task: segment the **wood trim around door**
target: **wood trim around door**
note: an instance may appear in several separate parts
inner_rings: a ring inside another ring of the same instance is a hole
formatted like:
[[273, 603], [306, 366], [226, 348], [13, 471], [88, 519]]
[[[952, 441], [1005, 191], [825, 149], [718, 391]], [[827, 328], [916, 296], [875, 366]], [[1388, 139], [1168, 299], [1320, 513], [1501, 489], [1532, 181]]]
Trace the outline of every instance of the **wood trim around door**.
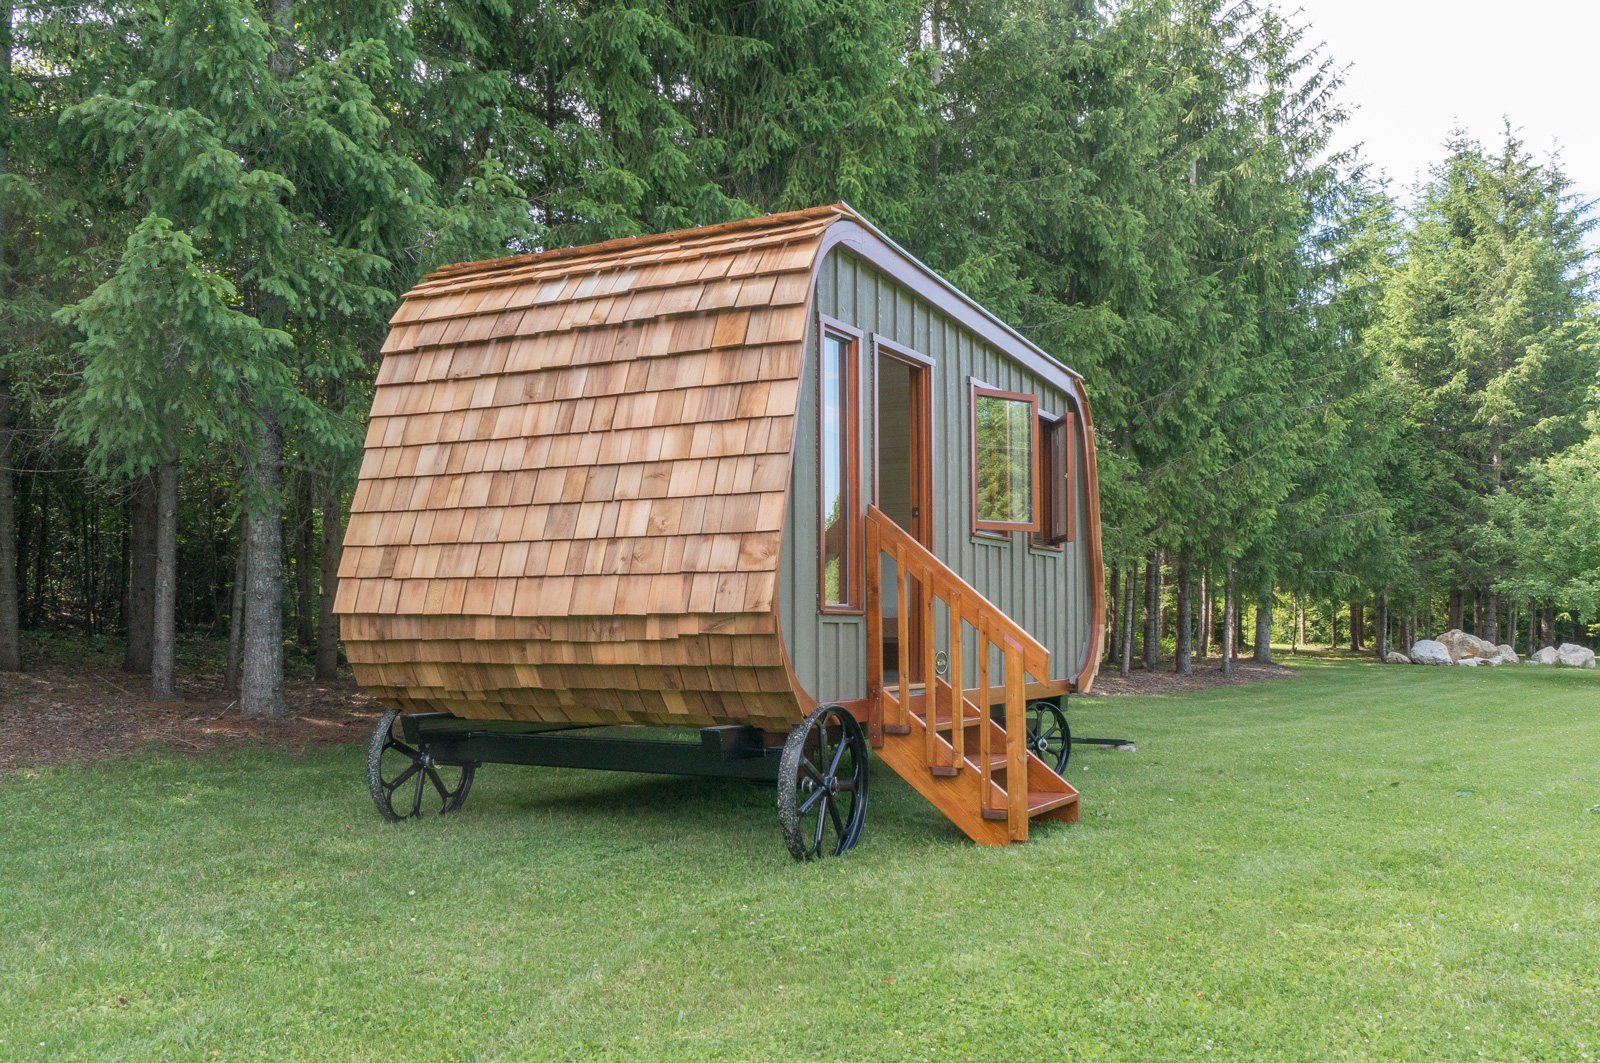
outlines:
[[878, 371], [878, 355], [887, 356], [910, 367], [915, 391], [910, 413], [915, 468], [914, 497], [916, 515], [913, 528], [905, 529], [916, 540], [931, 551], [933, 547], [934, 516], [933, 511], [933, 380], [934, 360], [875, 333], [872, 337], [873, 360], [872, 369], [873, 391], [873, 503], [879, 506], [881, 477], [879, 462], [880, 402], [881, 383]]

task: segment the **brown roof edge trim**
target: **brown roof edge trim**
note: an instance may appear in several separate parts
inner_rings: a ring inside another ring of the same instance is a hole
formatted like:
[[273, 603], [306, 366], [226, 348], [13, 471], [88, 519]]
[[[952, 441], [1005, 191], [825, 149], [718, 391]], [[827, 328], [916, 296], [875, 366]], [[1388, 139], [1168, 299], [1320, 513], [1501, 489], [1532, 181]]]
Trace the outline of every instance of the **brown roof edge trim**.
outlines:
[[841, 217], [857, 217], [853, 209], [842, 203], [838, 203], [805, 209], [662, 233], [634, 236], [581, 246], [553, 249], [538, 253], [452, 264], [425, 275], [421, 281], [440, 280], [471, 273], [492, 271], [597, 254], [612, 254], [620, 251], [674, 242], [690, 238], [698, 239], [767, 228], [778, 228], [835, 214]]
[[1084, 523], [1089, 535], [1089, 571], [1087, 575], [1091, 592], [1090, 629], [1085, 641], [1083, 666], [1072, 680], [1072, 691], [1078, 693], [1087, 693], [1092, 689], [1104, 650], [1106, 631], [1106, 588], [1101, 533], [1101, 521], [1094, 425], [1086, 390], [1079, 381], [1073, 393], [1079, 406], [1079, 428], [1085, 456], [1084, 471], [1089, 512]]
[[[1068, 381], [1082, 379], [1081, 375], [1046, 352], [885, 235], [847, 204], [840, 204], [845, 214], [826, 231], [819, 261], [835, 246], [843, 244], [890, 273], [896, 280], [942, 308], [962, 324], [1001, 350], [1070, 392], [1078, 392]], [[949, 304], [947, 296], [954, 296], [959, 302], [955, 307]]]

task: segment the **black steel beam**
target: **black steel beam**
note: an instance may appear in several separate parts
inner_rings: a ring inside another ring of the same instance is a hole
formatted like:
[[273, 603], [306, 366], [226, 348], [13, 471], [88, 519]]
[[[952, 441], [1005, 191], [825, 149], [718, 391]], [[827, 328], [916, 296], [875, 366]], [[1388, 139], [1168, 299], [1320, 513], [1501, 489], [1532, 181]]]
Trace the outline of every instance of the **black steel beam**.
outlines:
[[482, 731], [428, 733], [423, 740], [431, 756], [444, 763], [500, 763], [665, 774], [743, 778], [764, 781], [776, 781], [781, 750], [763, 748], [757, 730], [746, 727], [702, 728], [699, 742], [589, 736], [568, 731], [549, 733], [501, 733]]

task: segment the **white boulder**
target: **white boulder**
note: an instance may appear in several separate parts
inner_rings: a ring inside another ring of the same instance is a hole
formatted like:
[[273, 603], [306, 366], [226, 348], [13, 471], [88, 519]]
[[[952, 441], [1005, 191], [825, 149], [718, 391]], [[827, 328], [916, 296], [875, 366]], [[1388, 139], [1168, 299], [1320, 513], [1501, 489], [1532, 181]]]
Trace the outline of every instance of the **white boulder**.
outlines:
[[1456, 665], [1462, 667], [1475, 667], [1487, 664], [1487, 660], [1469, 656], [1461, 659], [1455, 662]]
[[1446, 646], [1437, 640], [1423, 639], [1413, 644], [1409, 656], [1412, 664], [1433, 665], [1451, 665], [1455, 662]]
[[1596, 659], [1594, 651], [1576, 644], [1566, 643], [1557, 648], [1558, 658], [1561, 664], [1568, 667], [1594, 669], [1596, 665]]
[[1534, 652], [1528, 659], [1528, 663], [1542, 665], [1553, 665], [1559, 663], [1559, 653], [1554, 647], [1546, 646]]
[[1494, 644], [1459, 629], [1453, 629], [1439, 636], [1437, 641], [1444, 645], [1454, 661], [1458, 663], [1469, 658], [1487, 658], [1495, 655], [1497, 648]]
[[1509, 664], [1520, 663], [1520, 658], [1512, 646], [1505, 644], [1498, 646], [1496, 655], [1501, 662]]
[[1392, 650], [1387, 653], [1385, 660], [1388, 664], [1407, 664], [1411, 663], [1411, 659], [1406, 655], [1397, 651]]

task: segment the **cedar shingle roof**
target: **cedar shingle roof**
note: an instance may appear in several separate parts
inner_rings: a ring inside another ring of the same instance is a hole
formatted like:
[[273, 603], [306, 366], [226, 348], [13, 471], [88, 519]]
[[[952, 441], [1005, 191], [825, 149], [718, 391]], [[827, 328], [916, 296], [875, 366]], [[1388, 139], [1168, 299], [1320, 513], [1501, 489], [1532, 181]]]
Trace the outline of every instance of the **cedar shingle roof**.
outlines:
[[813, 269], [826, 227], [852, 213], [838, 205], [691, 230], [445, 268], [410, 291], [391, 321], [345, 547], [336, 611], [358, 679], [387, 703], [417, 711], [449, 710], [463, 716], [561, 721], [707, 724], [741, 720], [781, 730], [798, 716], [776, 629], [775, 594]]

